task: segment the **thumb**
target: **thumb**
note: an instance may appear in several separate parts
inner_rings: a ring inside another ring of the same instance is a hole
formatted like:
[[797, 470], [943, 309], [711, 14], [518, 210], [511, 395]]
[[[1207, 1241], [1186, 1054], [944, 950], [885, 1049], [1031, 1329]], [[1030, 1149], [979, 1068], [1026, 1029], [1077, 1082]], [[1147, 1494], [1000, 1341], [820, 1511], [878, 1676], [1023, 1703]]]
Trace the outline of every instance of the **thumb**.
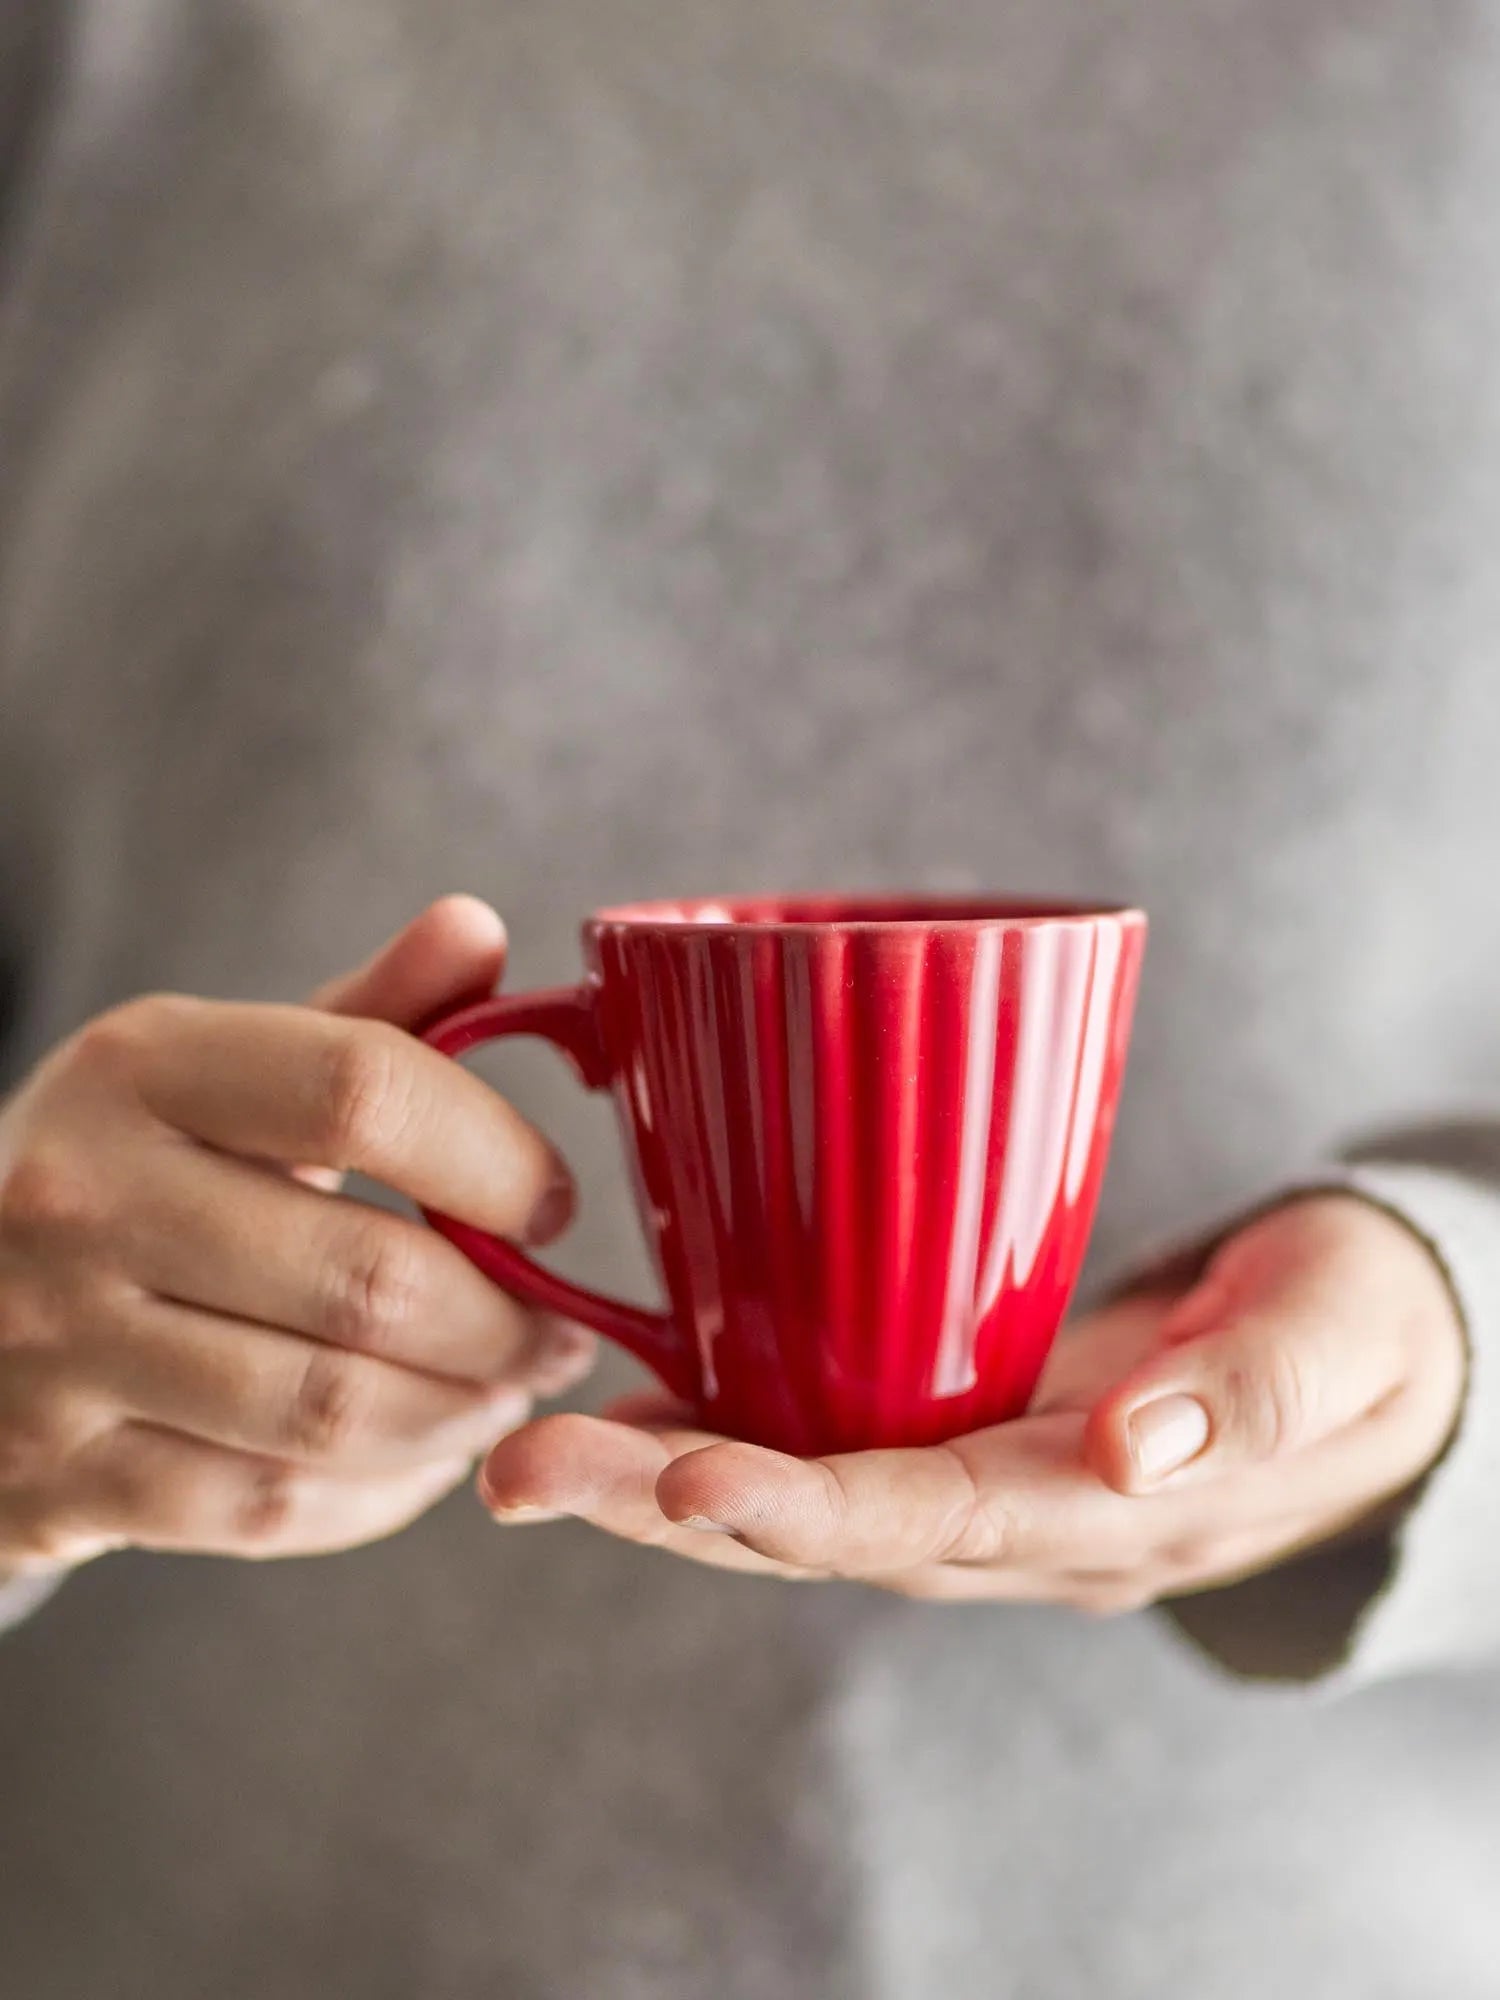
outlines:
[[1284, 1459], [1344, 1429], [1375, 1407], [1401, 1379], [1400, 1343], [1383, 1335], [1378, 1313], [1350, 1312], [1326, 1273], [1295, 1257], [1280, 1264], [1261, 1241], [1244, 1257], [1232, 1241], [1197, 1286], [1180, 1300], [1161, 1324], [1162, 1347], [1094, 1405], [1086, 1428], [1085, 1453], [1105, 1482], [1123, 1493], [1149, 1493], [1169, 1481], [1212, 1477], [1247, 1465]]
[[492, 993], [504, 968], [507, 935], [499, 915], [485, 903], [468, 895], [450, 895], [430, 905], [362, 966], [325, 984], [311, 998], [311, 1005], [323, 1011], [380, 1021], [413, 1030], [442, 1010]]

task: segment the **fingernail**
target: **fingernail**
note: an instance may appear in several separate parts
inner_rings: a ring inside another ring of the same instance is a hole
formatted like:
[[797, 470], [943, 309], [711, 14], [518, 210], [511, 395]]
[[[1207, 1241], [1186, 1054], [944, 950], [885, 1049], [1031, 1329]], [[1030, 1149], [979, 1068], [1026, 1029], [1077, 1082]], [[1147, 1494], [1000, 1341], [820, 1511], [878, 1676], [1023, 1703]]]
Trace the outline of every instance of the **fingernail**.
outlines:
[[479, 1494], [487, 1509], [500, 1525], [522, 1525], [561, 1520], [569, 1517], [566, 1509], [552, 1509], [521, 1503], [507, 1503], [499, 1498], [490, 1483], [487, 1463], [480, 1468], [477, 1481]]
[[597, 1357], [597, 1341], [587, 1330], [565, 1322], [556, 1322], [542, 1328], [524, 1372], [533, 1393], [552, 1395], [572, 1387], [590, 1371]]
[[1210, 1423], [1207, 1411], [1196, 1399], [1183, 1395], [1171, 1395], [1142, 1406], [1130, 1418], [1127, 1431], [1130, 1452], [1140, 1475], [1151, 1480], [1161, 1480], [1181, 1469], [1197, 1457], [1209, 1440]]
[[512, 1427], [524, 1421], [531, 1413], [532, 1399], [528, 1390], [514, 1387], [508, 1387], [495, 1391], [486, 1398], [481, 1416], [476, 1417], [476, 1428], [483, 1429], [486, 1423], [499, 1427]]
[[732, 1536], [736, 1531], [731, 1528], [700, 1515], [684, 1518], [680, 1525], [698, 1532]]
[[482, 1405], [457, 1427], [455, 1435], [459, 1442], [467, 1440], [476, 1454], [485, 1450], [525, 1422], [532, 1413], [532, 1398], [528, 1392], [507, 1389], [485, 1399]]
[[575, 1200], [573, 1184], [566, 1176], [561, 1176], [548, 1187], [536, 1204], [524, 1228], [522, 1240], [531, 1247], [541, 1247], [553, 1241], [563, 1233], [572, 1218]]

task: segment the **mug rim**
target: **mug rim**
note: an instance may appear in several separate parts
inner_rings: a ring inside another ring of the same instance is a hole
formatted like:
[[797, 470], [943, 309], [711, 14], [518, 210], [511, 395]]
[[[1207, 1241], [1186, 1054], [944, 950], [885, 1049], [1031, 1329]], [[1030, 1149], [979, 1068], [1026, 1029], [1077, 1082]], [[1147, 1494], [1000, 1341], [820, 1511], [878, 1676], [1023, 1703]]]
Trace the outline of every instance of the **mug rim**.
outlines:
[[1147, 913], [1136, 905], [1031, 897], [884, 892], [870, 894], [838, 891], [667, 898], [605, 906], [593, 912], [584, 925], [587, 933], [694, 935], [874, 932], [910, 933], [938, 931], [970, 933], [986, 930], [1032, 930], [1055, 925], [1117, 921], [1134, 930], [1148, 927]]

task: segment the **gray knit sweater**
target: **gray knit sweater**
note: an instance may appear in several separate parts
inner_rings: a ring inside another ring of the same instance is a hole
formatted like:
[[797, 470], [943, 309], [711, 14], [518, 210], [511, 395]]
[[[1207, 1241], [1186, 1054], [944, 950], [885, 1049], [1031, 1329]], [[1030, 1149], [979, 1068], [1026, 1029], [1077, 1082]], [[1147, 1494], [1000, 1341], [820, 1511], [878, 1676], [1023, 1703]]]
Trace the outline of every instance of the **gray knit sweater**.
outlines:
[[[1429, 1235], [1459, 1287], [1476, 1359], [1462, 1434], [1394, 1546], [1311, 1562], [1199, 1603], [1191, 1617], [1227, 1675], [1159, 1615], [1099, 1627], [1055, 1612], [918, 1607], [839, 1587], [790, 1591], [692, 1571], [567, 1526], [502, 1535], [464, 1495], [396, 1542], [345, 1559], [264, 1567], [124, 1557], [92, 1566], [0, 1645], [0, 1978], [18, 2000], [702, 2000], [1493, 1999], [1500, 1953], [1500, 1693], [1485, 1667], [1500, 1639], [1500, 1147], [1484, 1117], [1500, 1091], [1500, 666], [1500, 12], [1486, 0], [652, 0], [50, 0], [0, 11], [0, 933], [8, 1076], [101, 1004], [145, 986], [292, 996], [447, 887], [475, 887], [508, 913], [520, 978], [567, 977], [577, 915], [604, 899], [681, 889], [891, 881], [1129, 897], [1156, 918], [1136, 1059], [1097, 1247], [1095, 1283], [1365, 1139], [1367, 1184]], [[606, 1121], [540, 1056], [505, 1075], [578, 1159], [589, 1201], [569, 1267], [612, 1282], [644, 1282]]]

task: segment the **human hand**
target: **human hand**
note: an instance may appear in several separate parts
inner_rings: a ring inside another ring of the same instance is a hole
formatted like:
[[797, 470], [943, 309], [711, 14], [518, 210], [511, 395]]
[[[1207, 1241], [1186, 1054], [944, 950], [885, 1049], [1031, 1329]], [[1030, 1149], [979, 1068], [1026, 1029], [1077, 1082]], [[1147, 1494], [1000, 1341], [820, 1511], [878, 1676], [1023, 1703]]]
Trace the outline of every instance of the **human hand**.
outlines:
[[560, 1233], [573, 1200], [565, 1169], [547, 1141], [474, 1077], [403, 1032], [440, 1008], [493, 988], [504, 962], [504, 928], [484, 905], [453, 897], [430, 908], [367, 965], [297, 1009], [153, 996], [106, 1013], [54, 1052], [0, 1110], [0, 1573], [73, 1565], [121, 1544], [261, 1557], [352, 1546], [398, 1529], [462, 1479], [485, 1447], [529, 1413], [531, 1394], [561, 1390], [587, 1370], [593, 1343], [578, 1330], [538, 1320], [505, 1298], [435, 1231], [338, 1194], [341, 1173], [357, 1169], [416, 1200], [535, 1243]]
[[1059, 1342], [1033, 1408], [1024, 1418], [930, 1449], [872, 1451], [807, 1461], [706, 1435], [661, 1399], [635, 1398], [615, 1408], [614, 1421], [554, 1415], [515, 1431], [493, 1450], [480, 1477], [483, 1496], [502, 1522], [574, 1514], [612, 1533], [708, 1564], [766, 1576], [857, 1578], [918, 1599], [1058, 1602], [1106, 1614], [1234, 1581], [1373, 1522], [1429, 1470], [1452, 1431], [1461, 1403], [1466, 1357], [1458, 1313], [1435, 1261], [1406, 1227], [1356, 1196], [1320, 1195], [1293, 1201], [1254, 1220], [1217, 1250], [1200, 1276], [1170, 1292], [1128, 1297], [1079, 1321]]

